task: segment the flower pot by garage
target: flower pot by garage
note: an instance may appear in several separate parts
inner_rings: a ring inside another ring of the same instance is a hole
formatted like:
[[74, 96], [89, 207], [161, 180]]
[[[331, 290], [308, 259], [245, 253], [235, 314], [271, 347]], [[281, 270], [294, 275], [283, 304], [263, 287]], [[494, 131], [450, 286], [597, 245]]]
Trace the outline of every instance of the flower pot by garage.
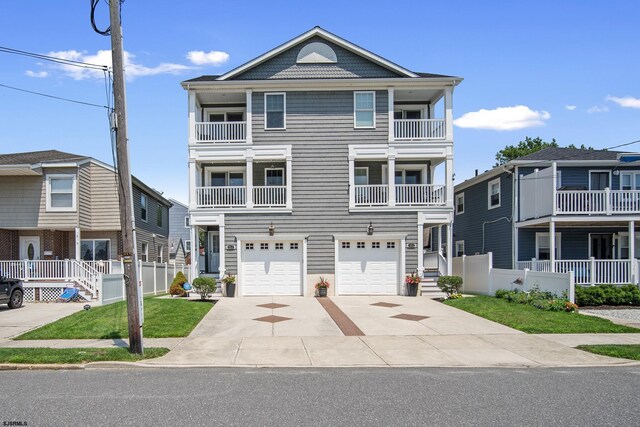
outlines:
[[417, 296], [418, 286], [417, 284], [408, 284], [407, 287], [407, 295], [410, 296], [414, 297]]
[[327, 288], [325, 287], [322, 287], [318, 288], [318, 296], [321, 297], [326, 297], [327, 295]]
[[236, 283], [227, 283], [226, 286], [226, 296], [229, 297], [234, 297], [235, 295]]

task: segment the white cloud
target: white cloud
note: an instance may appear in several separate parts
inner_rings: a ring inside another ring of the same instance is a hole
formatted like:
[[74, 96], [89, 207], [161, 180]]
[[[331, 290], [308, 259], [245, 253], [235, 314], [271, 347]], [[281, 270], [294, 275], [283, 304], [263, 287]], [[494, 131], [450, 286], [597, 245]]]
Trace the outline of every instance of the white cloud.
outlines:
[[44, 78], [48, 76], [48, 72], [46, 71], [42, 71], [36, 72], [29, 70], [28, 69], [25, 73], [27, 76], [35, 78]]
[[208, 52], [200, 51], [190, 51], [187, 55], [187, 59], [193, 63], [197, 65], [208, 65], [219, 66], [225, 64], [229, 58], [229, 54], [225, 52], [219, 51], [212, 51]]
[[[192, 67], [186, 65], [171, 63], [162, 63], [154, 67], [149, 67], [141, 64], [134, 61], [135, 55], [125, 51], [124, 54], [124, 60], [125, 74], [127, 79], [131, 80], [137, 77], [148, 76], [162, 74], [178, 74], [184, 71], [192, 69]], [[95, 54], [90, 54], [73, 50], [47, 53], [49, 56], [76, 61], [99, 65], [112, 66], [111, 50], [100, 50]], [[81, 80], [89, 78], [102, 78], [104, 73], [100, 70], [90, 69], [67, 65], [60, 64], [55, 66], [62, 70], [68, 76], [76, 80]]]
[[622, 97], [606, 96], [605, 100], [613, 102], [617, 104], [622, 107], [640, 109], [640, 99], [630, 96]]
[[552, 116], [546, 111], [535, 111], [524, 105], [519, 105], [511, 107], [501, 107], [491, 110], [482, 109], [478, 111], [466, 113], [454, 121], [455, 125], [462, 128], [487, 129], [494, 130], [514, 130], [545, 125], [543, 124]]
[[565, 108], [570, 111], [574, 111], [577, 107], [574, 105], [566, 105]]
[[591, 114], [596, 113], [608, 112], [609, 110], [610, 109], [606, 106], [599, 106], [595, 105], [597, 106], [593, 106], [588, 109], [587, 112]]

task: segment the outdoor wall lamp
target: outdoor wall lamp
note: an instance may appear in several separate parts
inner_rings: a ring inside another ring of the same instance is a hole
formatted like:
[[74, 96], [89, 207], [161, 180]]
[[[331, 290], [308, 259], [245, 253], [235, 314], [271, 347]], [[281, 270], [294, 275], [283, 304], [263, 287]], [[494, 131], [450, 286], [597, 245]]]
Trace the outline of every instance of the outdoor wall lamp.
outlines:
[[374, 228], [371, 221], [370, 222], [370, 223], [367, 228], [367, 235], [373, 235], [374, 231]]
[[274, 236], [275, 232], [275, 228], [272, 222], [268, 228], [269, 237], [270, 236]]

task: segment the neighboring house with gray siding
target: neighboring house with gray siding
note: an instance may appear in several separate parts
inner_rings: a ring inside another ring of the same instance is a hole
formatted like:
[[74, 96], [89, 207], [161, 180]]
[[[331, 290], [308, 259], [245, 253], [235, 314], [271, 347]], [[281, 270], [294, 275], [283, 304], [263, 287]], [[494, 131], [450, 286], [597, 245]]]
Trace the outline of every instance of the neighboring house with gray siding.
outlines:
[[[0, 260], [55, 260], [74, 259], [88, 261], [97, 261], [120, 258], [122, 251], [122, 242], [116, 176], [113, 167], [90, 157], [51, 150], [0, 155], [0, 256]], [[133, 176], [132, 183], [134, 198], [139, 259], [168, 261], [168, 234], [169, 230], [168, 211], [171, 204], [158, 193]], [[141, 198], [146, 198], [146, 221], [142, 218]]]
[[432, 250], [444, 275], [451, 272], [452, 245], [435, 245], [434, 235], [439, 235], [441, 243], [450, 241], [453, 206], [453, 130], [452, 93], [462, 78], [411, 71], [317, 27], [220, 76], [203, 76], [182, 82], [189, 99], [189, 191], [190, 241], [198, 244], [198, 257], [192, 257], [192, 274], [238, 275], [238, 295], [312, 295], [319, 276], [326, 276], [331, 282], [330, 294], [404, 294], [404, 275], [429, 267], [423, 251]]
[[640, 236], [638, 229], [640, 218], [640, 154], [611, 151], [552, 147], [509, 162], [455, 186], [454, 248], [457, 256], [493, 252], [494, 267], [564, 272], [573, 270], [577, 284], [610, 283], [637, 283], [640, 277], [638, 273], [638, 259], [640, 255]]
[[190, 230], [188, 207], [177, 200], [169, 199], [172, 205], [169, 211], [169, 254], [171, 262], [184, 265], [187, 254], [191, 251]]

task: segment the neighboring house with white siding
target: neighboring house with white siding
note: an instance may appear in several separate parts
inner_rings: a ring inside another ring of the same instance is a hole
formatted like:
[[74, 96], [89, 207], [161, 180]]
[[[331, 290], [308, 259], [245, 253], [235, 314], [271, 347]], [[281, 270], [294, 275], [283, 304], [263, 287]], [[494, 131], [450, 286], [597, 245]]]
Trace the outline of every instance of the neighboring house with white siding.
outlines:
[[[43, 151], [7, 154], [0, 155], [0, 260], [66, 260], [101, 261], [121, 258], [122, 244], [116, 174], [113, 167], [90, 157], [50, 150]], [[169, 228], [168, 210], [172, 204], [159, 193], [136, 178], [132, 177], [137, 242], [139, 260], [168, 262], [169, 256], [168, 236]]]
[[[192, 259], [192, 274], [238, 275], [238, 295], [314, 295], [314, 284], [321, 275], [331, 280], [330, 294], [404, 294], [404, 275], [435, 265], [444, 275], [451, 272], [452, 247], [434, 244], [437, 233], [443, 243], [442, 228], [450, 236], [453, 213], [453, 89], [463, 80], [459, 77], [413, 72], [316, 26], [311, 30], [222, 75], [207, 75], [181, 82], [189, 97], [189, 211], [192, 243], [205, 242]], [[435, 251], [424, 257], [425, 246]]]

